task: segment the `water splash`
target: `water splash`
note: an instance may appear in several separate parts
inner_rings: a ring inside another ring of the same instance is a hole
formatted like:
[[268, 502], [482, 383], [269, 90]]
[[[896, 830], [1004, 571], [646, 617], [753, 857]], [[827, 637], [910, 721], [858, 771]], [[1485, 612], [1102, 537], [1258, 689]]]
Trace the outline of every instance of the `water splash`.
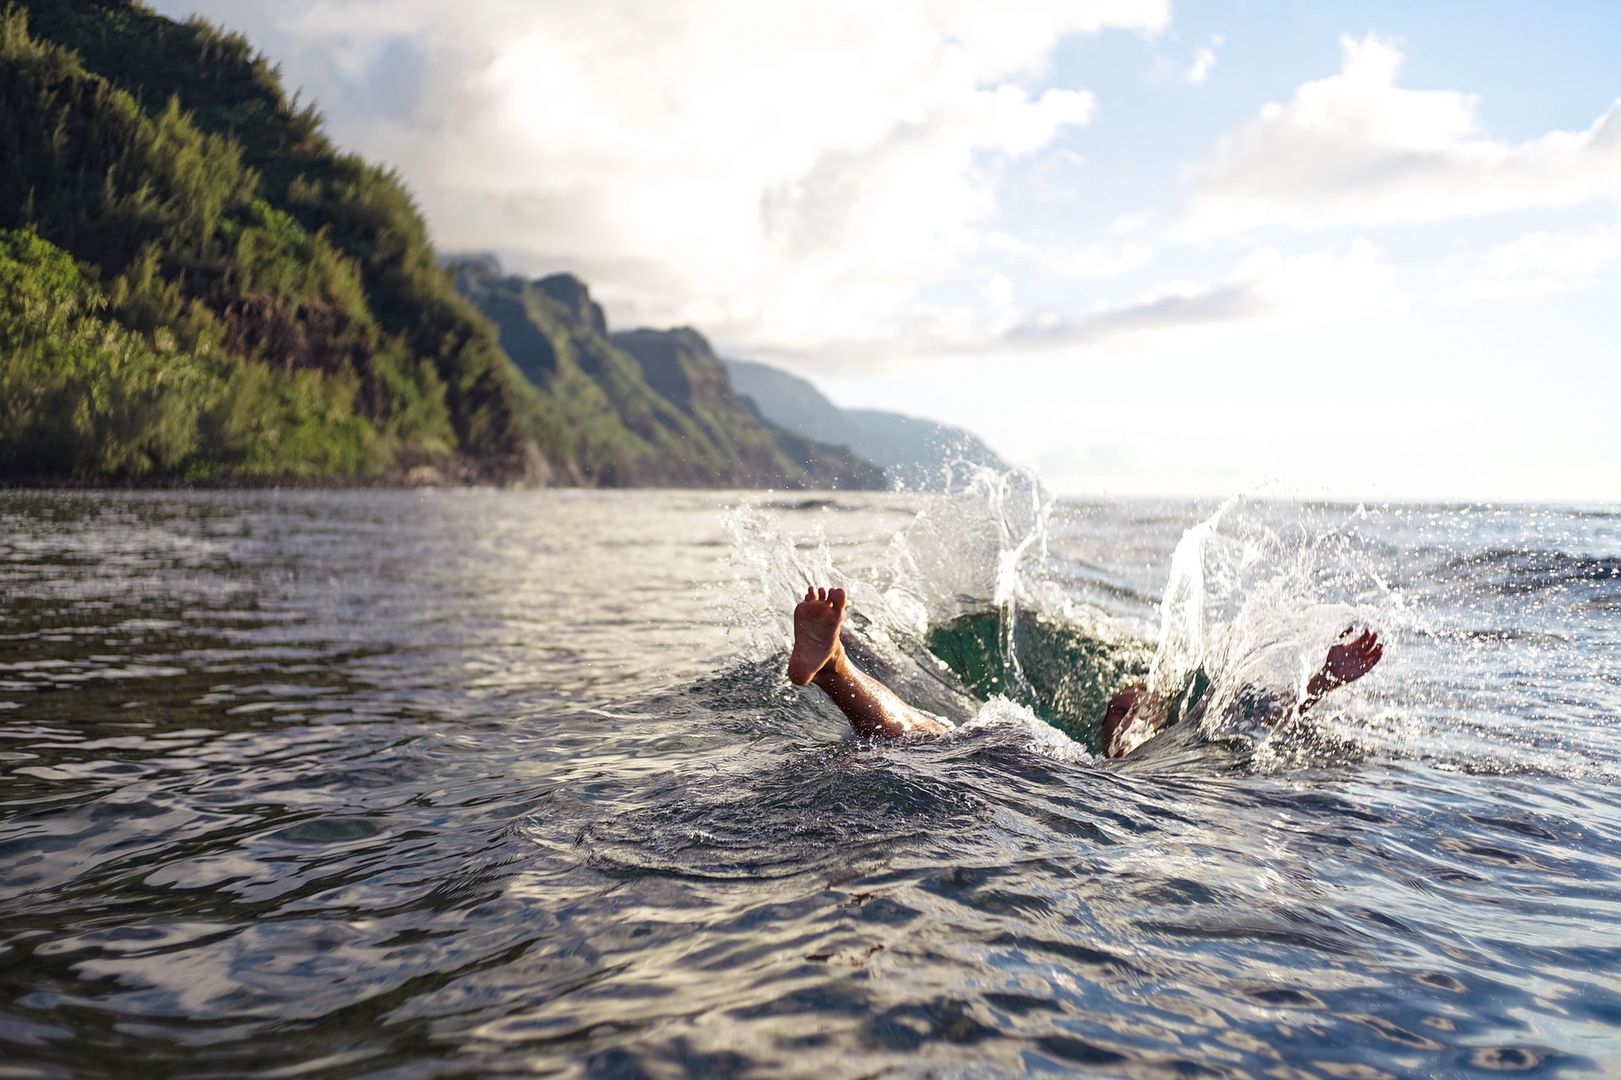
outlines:
[[1164, 693], [1175, 693], [1188, 673], [1205, 667], [1207, 640], [1217, 629], [1218, 613], [1213, 609], [1217, 600], [1235, 593], [1239, 568], [1246, 554], [1245, 547], [1217, 534], [1217, 528], [1237, 500], [1229, 499], [1210, 517], [1187, 531], [1174, 551], [1161, 608], [1161, 622], [1157, 648], [1149, 672], [1149, 689]]
[[[1200, 722], [1207, 737], [1241, 736], [1260, 746], [1275, 733], [1243, 719], [1242, 700], [1266, 697], [1289, 711], [1305, 699], [1307, 682], [1322, 665], [1328, 647], [1350, 626], [1373, 627], [1388, 636], [1404, 627], [1401, 595], [1386, 582], [1356, 539], [1355, 527], [1367, 514], [1362, 508], [1336, 523], [1299, 504], [1275, 504], [1233, 497], [1183, 535], [1175, 550], [1161, 606], [1161, 629], [1147, 684], [1152, 693], [1184, 702], [1204, 684], [1210, 686]], [[1152, 737], [1148, 731], [1129, 732], [1128, 745], [1134, 747]], [[1337, 696], [1340, 707], [1354, 700], [1354, 688]]]
[[998, 613], [1001, 630], [1000, 658], [1013, 690], [1027, 694], [1032, 690], [1021, 663], [1015, 635], [1021, 609], [1033, 604], [1048, 553], [1049, 523], [1054, 500], [1033, 474], [977, 468], [964, 488], [935, 497], [891, 543], [892, 580], [885, 592], [886, 607], [899, 616], [903, 613], [917, 633], [987, 606]]
[[[727, 597], [730, 630], [748, 659], [776, 664], [790, 643], [792, 609], [808, 583], [844, 586], [851, 594], [851, 626], [904, 697], [960, 723], [990, 722], [1023, 709], [1020, 724], [1037, 718], [1092, 746], [1109, 693], [1139, 679], [1175, 699], [1201, 671], [1211, 685], [1197, 731], [1201, 741], [1229, 742], [1253, 768], [1281, 770], [1369, 758], [1422, 760], [1465, 771], [1578, 773], [1600, 768], [1572, 724], [1607, 724], [1606, 699], [1550, 700], [1518, 688], [1576, 665], [1592, 672], [1588, 686], [1614, 686], [1613, 639], [1604, 637], [1614, 577], [1607, 519], [1558, 526], [1594, 532], [1531, 546], [1498, 528], [1495, 516], [1455, 510], [1361, 509], [1233, 497], [1187, 528], [1184, 506], [1117, 507], [1056, 502], [1032, 477], [981, 472], [957, 491], [859, 503], [739, 507], [731, 516], [733, 585]], [[1306, 722], [1268, 730], [1240, 720], [1239, 695], [1254, 691], [1295, 703], [1338, 635], [1350, 624], [1372, 626], [1387, 641], [1386, 657], [1373, 676], [1328, 697]], [[1545, 552], [1569, 549], [1581, 558], [1564, 573]], [[1479, 672], [1507, 671], [1511, 678], [1483, 685]], [[874, 525], [893, 531], [888, 543], [874, 543]]]
[[1033, 753], [1068, 764], [1090, 764], [1099, 760], [1085, 746], [1039, 717], [1029, 707], [997, 694], [984, 703], [972, 720], [958, 727], [947, 737], [953, 740], [990, 737], [1029, 753]]
[[[811, 515], [770, 515], [748, 504], [732, 512], [733, 570], [748, 595], [735, 606], [733, 624], [748, 635], [752, 655], [780, 657], [791, 637], [791, 611], [807, 584], [841, 586], [851, 594], [852, 625], [892, 674], [915, 688], [922, 677], [940, 678], [941, 656], [981, 699], [997, 702], [957, 719], [1059, 728], [1059, 739], [1095, 739], [1106, 697], [1127, 677], [1146, 644], [1129, 637], [1103, 613], [1078, 601], [1054, 567], [1049, 544], [1055, 501], [1034, 476], [981, 469], [959, 490], [923, 497], [891, 540], [885, 561], [843, 565], [825, 506]], [[1148, 674], [1150, 688], [1174, 700], [1198, 672], [1215, 687], [1205, 723], [1208, 735], [1232, 736], [1227, 697], [1248, 686], [1297, 700], [1335, 634], [1349, 622], [1374, 623], [1389, 592], [1349, 554], [1342, 535], [1303, 518], [1301, 510], [1233, 498], [1184, 534], [1173, 553]], [[1134, 746], [1152, 735], [1143, 729], [1132, 739]], [[1080, 687], [1070, 669], [1085, 674]]]
[[790, 612], [808, 585], [844, 587], [850, 592], [852, 612], [866, 634], [880, 638], [921, 638], [929, 629], [969, 612], [1000, 611], [1008, 628], [1002, 657], [1010, 670], [1018, 671], [1019, 660], [1011, 629], [1022, 609], [1041, 604], [1038, 587], [1047, 555], [1048, 521], [1054, 501], [1032, 474], [978, 468], [958, 490], [919, 495], [913, 513], [898, 527], [882, 561], [854, 562], [835, 557], [835, 550], [855, 546], [829, 536], [827, 507], [811, 507], [823, 512], [791, 516], [769, 513], [762, 503], [745, 503], [728, 514], [726, 525], [732, 537], [731, 576], [743, 586], [729, 598], [733, 625], [750, 636], [755, 656], [784, 647], [791, 628]]

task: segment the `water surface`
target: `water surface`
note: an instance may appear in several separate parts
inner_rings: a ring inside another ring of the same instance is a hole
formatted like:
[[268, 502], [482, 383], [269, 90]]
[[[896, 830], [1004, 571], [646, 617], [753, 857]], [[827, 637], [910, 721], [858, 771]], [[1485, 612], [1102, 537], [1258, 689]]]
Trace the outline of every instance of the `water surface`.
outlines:
[[[1621, 515], [1600, 509], [1229, 505], [1059, 503], [989, 483], [957, 496], [770, 497], [719, 493], [272, 492], [0, 494], [0, 1063], [4, 1075], [419, 1076], [521, 1073], [603, 1076], [991, 1076], [1091, 1068], [1122, 1075], [1621, 1075], [1621, 733]], [[1391, 643], [1385, 664], [1304, 725], [1274, 734], [1217, 726], [1168, 732], [1121, 763], [1095, 760], [1094, 707], [1116, 680], [1202, 663], [1238, 678], [1289, 685], [1344, 619], [1376, 624]], [[781, 675], [789, 603], [810, 577], [849, 586], [868, 660], [906, 695], [964, 725], [962, 734], [922, 747], [863, 746], [817, 692], [791, 689]], [[973, 641], [980, 669], [951, 671], [930, 652]]]

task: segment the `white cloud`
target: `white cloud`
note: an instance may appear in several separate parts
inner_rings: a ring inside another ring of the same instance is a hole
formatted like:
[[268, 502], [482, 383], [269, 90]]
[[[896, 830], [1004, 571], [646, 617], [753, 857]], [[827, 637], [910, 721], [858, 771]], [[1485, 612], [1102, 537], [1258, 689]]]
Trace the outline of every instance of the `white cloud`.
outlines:
[[1139, 242], [1073, 245], [1050, 241], [1037, 243], [999, 232], [986, 232], [981, 238], [981, 246], [985, 251], [1008, 254], [1034, 267], [1047, 277], [1080, 282], [1100, 282], [1113, 279], [1151, 262], [1157, 253], [1150, 245]]
[[1006, 343], [1016, 348], [1082, 348], [1116, 338], [1250, 320], [1268, 312], [1270, 305], [1251, 283], [1237, 282], [1208, 287], [1175, 288], [1148, 296], [1128, 304], [1108, 307], [1075, 321], [1054, 315], [1038, 316], [1011, 329], [1006, 336]]
[[1339, 74], [1298, 86], [1291, 101], [1266, 105], [1255, 119], [1218, 143], [1211, 158], [1195, 171], [1196, 190], [1182, 229], [1190, 235], [1214, 235], [1270, 225], [1301, 227], [1429, 221], [1621, 199], [1621, 101], [1583, 131], [1553, 131], [1516, 144], [1481, 136], [1473, 94], [1442, 90], [1411, 90], [1395, 85], [1404, 57], [1396, 46], [1371, 35], [1360, 40], [1343, 36], [1344, 64]]
[[1197, 85], [1205, 83], [1208, 79], [1216, 63], [1217, 57], [1214, 49], [1210, 47], [1201, 47], [1197, 52], [1193, 61], [1183, 73], [1182, 78], [1188, 83]]
[[735, 346], [877, 335], [923, 287], [963, 271], [996, 207], [1003, 163], [1041, 151], [1064, 129], [1089, 122], [1097, 103], [1078, 86], [1030, 90], [1064, 37], [1113, 27], [1154, 31], [1167, 23], [1169, 0], [1005, 0], [994, 7], [966, 0], [799, 0], [762, 4], [749, 0], [551, 0], [468, 0], [452, 5], [430, 0], [159, 0], [168, 11], [200, 10], [248, 32], [326, 109], [336, 139], [396, 165], [414, 188], [444, 250], [495, 249], [530, 273], [565, 267], [585, 276], [619, 317], [657, 323], [694, 322]]
[[1004, 345], [1014, 348], [1081, 348], [1124, 337], [1141, 337], [1264, 320], [1274, 324], [1307, 325], [1351, 321], [1400, 307], [1405, 301], [1395, 286], [1395, 272], [1378, 249], [1360, 238], [1349, 245], [1292, 256], [1273, 248], [1262, 249], [1242, 259], [1227, 280], [1214, 285], [1196, 284], [1167, 285], [1128, 304], [1105, 306], [1078, 320], [1048, 314], [1029, 319], [1005, 334]]
[[1110, 230], [1113, 235], [1122, 236], [1138, 232], [1154, 222], [1154, 215], [1146, 212], [1139, 213], [1123, 214], [1115, 218], [1111, 225]]
[[[1219, 282], [1168, 281], [1128, 302], [1098, 304], [1085, 314], [1020, 307], [1010, 280], [995, 274], [984, 283], [985, 302], [975, 307], [942, 308], [919, 304], [898, 311], [882, 336], [851, 336], [819, 342], [761, 346], [750, 357], [802, 369], [814, 361], [816, 373], [835, 377], [927, 371], [939, 374], [939, 360], [952, 357], [1011, 358], [1039, 353], [1062, 353], [1127, 342], [1145, 348], [1162, 345], [1208, 349], [1223, 332], [1241, 329], [1270, 332], [1281, 329], [1346, 324], [1405, 309], [1410, 298], [1396, 286], [1396, 272], [1382, 251], [1363, 239], [1301, 254], [1288, 254], [1269, 246], [1238, 260], [1229, 274]], [[897, 339], [908, 343], [904, 351], [894, 348]]]
[[1486, 267], [1494, 276], [1515, 277], [1541, 275], [1557, 277], [1590, 277], [1621, 258], [1621, 225], [1582, 230], [1554, 231], [1534, 231], [1491, 249], [1486, 256]]
[[1438, 300], [1463, 302], [1545, 296], [1599, 285], [1604, 271], [1621, 262], [1621, 226], [1613, 225], [1579, 230], [1529, 232], [1490, 249], [1483, 257], [1458, 258], [1443, 272], [1455, 282], [1437, 291]]

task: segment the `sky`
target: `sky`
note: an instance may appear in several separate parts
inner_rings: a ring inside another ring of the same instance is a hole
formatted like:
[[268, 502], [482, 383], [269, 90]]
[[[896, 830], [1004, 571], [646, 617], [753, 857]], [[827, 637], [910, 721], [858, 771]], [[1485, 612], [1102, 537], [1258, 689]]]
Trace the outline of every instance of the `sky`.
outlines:
[[770, 0], [157, 0], [166, 15], [200, 14], [249, 36], [322, 111], [337, 142], [397, 168], [415, 192], [442, 252], [494, 251], [516, 273], [571, 271], [587, 279], [614, 327], [695, 325], [724, 355], [770, 363], [810, 378], [840, 404], [911, 412], [966, 426], [1063, 495], [1276, 495], [1315, 498], [1621, 501], [1621, 303], [1621, 7], [1605, 0], [1382, 2], [1099, 0]]

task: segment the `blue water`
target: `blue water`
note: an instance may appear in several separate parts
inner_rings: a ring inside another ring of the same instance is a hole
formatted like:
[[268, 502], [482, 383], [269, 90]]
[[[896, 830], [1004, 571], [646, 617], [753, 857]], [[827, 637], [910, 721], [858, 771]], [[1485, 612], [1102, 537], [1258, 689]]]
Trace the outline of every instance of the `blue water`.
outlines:
[[[1060, 502], [993, 479], [949, 497], [547, 492], [0, 493], [0, 1075], [349, 1076], [989, 1076], [1088, 1069], [1115, 1075], [1621, 1075], [1621, 512], [1593, 508]], [[1389, 643], [1384, 663], [1300, 725], [1271, 732], [1216, 721], [1170, 729], [1120, 762], [1093, 758], [1086, 724], [1110, 680], [1132, 671], [1170, 680], [1195, 663], [1232, 682], [1292, 687], [1336, 631], [1352, 621], [1378, 627]], [[952, 738], [909, 748], [860, 745], [828, 702], [782, 678], [790, 600], [810, 578], [849, 587], [865, 661], [907, 696], [963, 725]], [[966, 681], [929, 651], [969, 627], [991, 644], [990, 668]]]

